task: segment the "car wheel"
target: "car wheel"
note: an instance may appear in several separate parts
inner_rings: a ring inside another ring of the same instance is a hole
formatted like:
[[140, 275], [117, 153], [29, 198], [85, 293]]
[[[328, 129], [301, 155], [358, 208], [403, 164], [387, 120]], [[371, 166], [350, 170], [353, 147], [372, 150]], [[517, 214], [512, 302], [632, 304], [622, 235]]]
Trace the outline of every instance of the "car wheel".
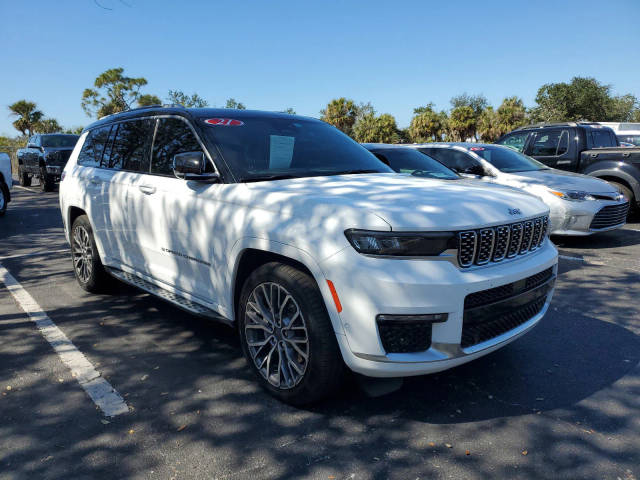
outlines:
[[52, 177], [46, 173], [46, 171], [45, 167], [41, 167], [40, 172], [40, 182], [41, 190], [44, 192], [49, 192], [53, 190], [53, 185], [54, 183]]
[[18, 173], [19, 177], [19, 181], [20, 185], [26, 187], [31, 186], [32, 179], [31, 178], [28, 173], [24, 172], [22, 166], [20, 166], [19, 169]]
[[630, 203], [630, 208], [629, 213], [634, 213], [637, 209], [637, 205], [633, 193], [630, 188], [625, 185], [616, 182], [610, 181], [609, 183], [618, 189], [625, 197]]
[[75, 276], [79, 284], [84, 290], [95, 293], [106, 291], [111, 285], [111, 277], [105, 270], [98, 253], [90, 222], [86, 215], [80, 215], [73, 223], [71, 231], [71, 247], [73, 266]]
[[8, 191], [8, 187], [2, 182], [0, 182], [0, 216], [4, 216], [6, 212], [7, 207]]
[[243, 286], [238, 311], [238, 326], [244, 355], [262, 386], [274, 396], [287, 403], [301, 405], [316, 402], [330, 395], [336, 390], [343, 378], [344, 366], [333, 328], [317, 285], [309, 275], [289, 265], [273, 262], [262, 266], [252, 273]]

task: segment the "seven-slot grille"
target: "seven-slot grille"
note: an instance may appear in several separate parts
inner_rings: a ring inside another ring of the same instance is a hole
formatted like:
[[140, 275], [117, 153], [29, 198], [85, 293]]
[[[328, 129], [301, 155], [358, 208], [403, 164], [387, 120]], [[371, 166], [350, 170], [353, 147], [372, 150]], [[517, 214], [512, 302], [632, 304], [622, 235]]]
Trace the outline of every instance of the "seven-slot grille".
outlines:
[[625, 223], [629, 208], [629, 202], [622, 203], [624, 204], [606, 206], [599, 210], [593, 219], [590, 225], [590, 229], [596, 230], [611, 227]]
[[539, 248], [546, 236], [548, 228], [548, 217], [544, 216], [522, 222], [475, 230], [464, 231], [458, 233], [459, 246], [458, 251], [458, 257], [459, 265], [463, 267], [469, 267], [473, 265], [482, 265], [521, 255]]

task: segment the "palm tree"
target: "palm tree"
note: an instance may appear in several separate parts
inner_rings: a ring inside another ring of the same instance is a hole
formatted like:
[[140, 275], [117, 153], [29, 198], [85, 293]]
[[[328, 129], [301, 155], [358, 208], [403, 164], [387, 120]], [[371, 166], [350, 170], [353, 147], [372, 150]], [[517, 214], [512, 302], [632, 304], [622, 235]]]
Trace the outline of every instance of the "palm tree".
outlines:
[[13, 122], [13, 126], [24, 135], [29, 134], [27, 135], [31, 136], [36, 126], [43, 118], [43, 112], [36, 109], [36, 103], [25, 100], [20, 100], [9, 106], [10, 114], [18, 117], [18, 119]]

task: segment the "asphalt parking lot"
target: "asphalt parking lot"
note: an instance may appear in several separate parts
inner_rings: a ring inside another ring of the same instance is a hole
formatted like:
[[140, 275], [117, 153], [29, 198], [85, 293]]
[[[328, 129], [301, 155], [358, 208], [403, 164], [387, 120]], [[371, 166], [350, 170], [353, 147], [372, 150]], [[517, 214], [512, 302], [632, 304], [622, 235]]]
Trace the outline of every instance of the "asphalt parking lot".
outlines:
[[625, 229], [587, 238], [558, 241], [561, 256], [557, 290], [549, 313], [532, 332], [503, 349], [477, 361], [440, 374], [407, 379], [400, 391], [374, 399], [351, 382], [338, 397], [309, 409], [285, 406], [261, 391], [245, 364], [233, 329], [192, 316], [124, 284], [111, 295], [90, 295], [77, 287], [62, 230], [57, 192], [40, 193], [37, 186], [27, 189], [16, 187], [6, 216], [0, 220], [0, 263], [126, 402], [130, 412], [106, 418], [0, 280], [0, 479], [47, 478], [183, 478], [316, 478], [320, 479], [417, 478], [583, 478], [636, 480], [640, 470], [640, 221], [630, 222]]

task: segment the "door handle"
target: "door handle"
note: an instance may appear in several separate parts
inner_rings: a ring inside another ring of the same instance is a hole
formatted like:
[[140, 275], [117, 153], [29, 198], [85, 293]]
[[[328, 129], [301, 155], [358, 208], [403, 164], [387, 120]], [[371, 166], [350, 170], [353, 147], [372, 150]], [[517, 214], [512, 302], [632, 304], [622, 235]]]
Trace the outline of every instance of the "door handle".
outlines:
[[145, 185], [141, 185], [138, 187], [141, 192], [147, 195], [150, 195], [155, 193], [156, 192], [156, 188], [152, 186]]
[[91, 184], [98, 185], [102, 183], [102, 180], [98, 177], [94, 176], [89, 178], [89, 181]]

